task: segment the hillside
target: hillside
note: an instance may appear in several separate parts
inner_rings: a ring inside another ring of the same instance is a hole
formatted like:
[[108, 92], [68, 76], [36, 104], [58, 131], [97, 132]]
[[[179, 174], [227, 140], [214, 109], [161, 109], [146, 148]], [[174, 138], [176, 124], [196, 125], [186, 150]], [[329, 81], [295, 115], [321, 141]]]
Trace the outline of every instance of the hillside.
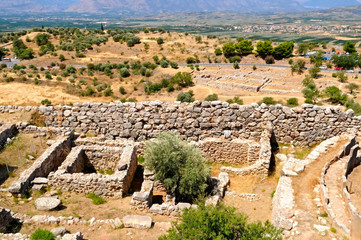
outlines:
[[173, 12], [188, 12], [211, 11], [221, 11], [232, 10], [242, 12], [260, 12], [289, 11], [299, 11], [303, 10], [303, 7], [295, 1], [279, 0], [275, 1], [265, 0], [256, 0], [252, 1], [240, 0], [222, 0], [224, 1], [211, 0], [207, 1], [203, 0], [193, 1], [189, 0], [179, 1], [172, 0], [168, 1], [164, 0], [138, 0], [134, 1], [126, 0], [112, 0], [108, 1], [102, 0], [81, 0], [81, 1], [70, 6], [67, 11], [74, 12], [78, 12], [103, 13], [117, 11], [129, 11], [137, 13], [151, 14]]
[[359, 4], [361, 3], [356, 0], [341, 0], [343, 1], [335, 0], [308, 0], [302, 5], [309, 8], [313, 8], [324, 9], [340, 7], [348, 6], [352, 6], [361, 5]]

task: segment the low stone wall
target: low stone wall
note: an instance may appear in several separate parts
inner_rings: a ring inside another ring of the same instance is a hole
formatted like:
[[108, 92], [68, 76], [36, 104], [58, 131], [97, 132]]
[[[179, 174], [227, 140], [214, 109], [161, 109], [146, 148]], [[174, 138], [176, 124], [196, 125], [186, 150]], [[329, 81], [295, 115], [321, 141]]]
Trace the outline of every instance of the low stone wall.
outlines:
[[4, 147], [7, 142], [8, 139], [10, 139], [15, 136], [18, 132], [18, 130], [15, 125], [11, 125], [7, 124], [0, 127], [0, 150]]
[[292, 178], [285, 176], [281, 176], [279, 180], [277, 188], [272, 200], [272, 223], [277, 227], [282, 228], [286, 230], [290, 230], [293, 228], [294, 220], [293, 221], [295, 203], [294, 196], [294, 191], [292, 187]]
[[198, 148], [204, 152], [206, 157], [212, 160], [212, 162], [219, 163], [224, 163], [246, 165], [251, 165], [257, 161], [259, 157], [260, 144], [254, 141], [248, 140], [235, 139], [231, 141], [222, 139], [216, 139], [212, 138], [201, 141], [196, 144]]
[[272, 159], [274, 157], [272, 151], [271, 141], [272, 131], [265, 129], [262, 133], [259, 145], [260, 145], [260, 149], [258, 153], [258, 159], [250, 166], [242, 168], [225, 167], [221, 167], [221, 171], [223, 172], [232, 173], [241, 176], [256, 175], [260, 175], [267, 176], [269, 172]]
[[115, 173], [111, 175], [105, 175], [98, 173], [85, 174], [81, 172], [84, 169], [87, 159], [85, 148], [89, 149], [92, 146], [81, 146], [75, 147], [64, 162], [57, 171], [50, 174], [49, 177], [49, 184], [55, 189], [59, 189], [63, 191], [69, 191], [88, 194], [89, 193], [93, 193], [107, 197], [118, 198], [122, 198], [127, 192], [133, 179], [137, 166], [136, 146], [125, 146], [122, 153], [114, 167]]
[[327, 212], [337, 227], [338, 227], [344, 231], [345, 233], [350, 234], [350, 229], [346, 226], [340, 222], [338, 221], [337, 217], [332, 209], [330, 205], [329, 195], [328, 192], [328, 188], [325, 182], [325, 177], [328, 170], [332, 164], [338, 161], [342, 158], [346, 156], [350, 155], [350, 158], [356, 157], [355, 153], [356, 155], [359, 148], [357, 140], [356, 142], [356, 137], [352, 137], [349, 142], [345, 144], [342, 150], [330, 161], [326, 163], [321, 172], [321, 179], [320, 183], [321, 189], [321, 201]]
[[83, 146], [84, 153], [89, 161], [95, 168], [97, 171], [102, 170], [106, 170], [110, 169], [114, 170], [123, 152], [123, 147], [98, 146], [96, 145], [94, 146]]
[[[166, 196], [166, 200], [161, 204], [153, 204], [153, 193], [155, 190], [154, 186], [155, 184], [154, 177], [154, 173], [146, 169], [143, 174], [143, 178], [144, 180], [140, 192], [134, 192], [130, 204], [130, 208], [142, 211], [147, 211], [155, 215], [178, 216], [179, 212], [180, 212], [186, 208], [196, 207], [196, 205], [182, 202], [176, 203], [175, 196], [168, 194]], [[212, 177], [208, 179], [208, 184], [211, 188], [211, 194], [207, 197], [206, 202], [207, 205], [217, 205], [221, 200], [224, 196], [230, 181], [229, 177], [227, 173], [220, 173], [218, 178]]]
[[70, 151], [72, 146], [74, 136], [72, 134], [62, 137], [53, 144], [35, 161], [31, 167], [21, 173], [20, 178], [10, 186], [9, 191], [13, 194], [24, 194], [30, 187], [32, 181], [37, 177], [47, 177], [51, 171], [55, 170], [59, 167], [66, 157]]
[[350, 150], [350, 157], [349, 159], [346, 163], [344, 169], [344, 175], [342, 176], [343, 194], [343, 198], [345, 201], [347, 208], [349, 211], [352, 217], [351, 221], [351, 227], [350, 232], [351, 240], [357, 240], [361, 239], [361, 215], [359, 211], [353, 204], [351, 198], [351, 196], [348, 190], [347, 181], [348, 175], [352, 172], [354, 168], [358, 167], [361, 163], [361, 152], [359, 152], [359, 147], [360, 146], [356, 145]]

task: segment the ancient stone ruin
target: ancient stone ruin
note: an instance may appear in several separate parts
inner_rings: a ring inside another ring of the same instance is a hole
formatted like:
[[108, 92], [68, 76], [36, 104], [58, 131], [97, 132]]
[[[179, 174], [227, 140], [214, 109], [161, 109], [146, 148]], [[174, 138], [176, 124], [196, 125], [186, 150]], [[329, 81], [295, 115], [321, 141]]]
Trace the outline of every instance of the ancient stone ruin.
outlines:
[[[330, 159], [319, 174], [321, 180], [315, 191], [318, 197], [313, 201], [316, 209], [324, 208], [336, 226], [342, 231], [356, 239], [360, 236], [358, 227], [361, 222], [360, 212], [353, 204], [347, 189], [347, 177], [361, 162], [357, 139], [361, 126], [361, 118], [354, 116], [351, 110], [344, 112], [337, 108], [316, 106], [305, 104], [301, 107], [292, 109], [280, 105], [272, 106], [254, 104], [246, 106], [219, 102], [169, 103], [156, 102], [130, 103], [115, 102], [110, 104], [96, 103], [75, 104], [71, 106], [28, 107], [0, 106], [0, 112], [18, 112], [35, 111], [44, 118], [45, 127], [34, 126], [27, 122], [20, 122], [15, 125], [0, 123], [0, 147], [19, 132], [57, 136], [56, 140], [50, 146], [7, 190], [15, 196], [24, 195], [30, 189], [41, 190], [48, 186], [55, 190], [67, 191], [85, 194], [92, 193], [108, 198], [118, 199], [127, 196], [138, 166], [137, 158], [144, 153], [144, 141], [153, 139], [161, 132], [175, 132], [201, 150], [211, 162], [223, 165], [219, 176], [208, 179], [209, 195], [205, 203], [216, 205], [228, 194], [227, 188], [230, 182], [230, 175], [266, 177], [273, 172], [276, 163], [275, 156], [279, 143], [287, 143], [296, 146], [317, 146], [304, 160], [283, 156], [277, 156], [282, 166], [281, 174], [276, 191], [273, 196], [273, 223], [277, 226], [285, 229], [284, 236], [289, 237], [299, 234], [298, 225], [301, 221], [293, 184], [315, 162], [320, 161], [327, 152], [336, 148], [340, 141], [348, 141], [341, 150]], [[185, 208], [198, 207], [190, 203], [180, 202], [168, 192], [161, 202], [154, 196], [156, 192], [166, 192], [163, 183], [155, 181], [153, 173], [144, 169], [141, 188], [132, 193], [131, 209], [159, 215], [175, 217]], [[348, 213], [346, 220], [338, 217], [333, 206], [338, 204], [333, 196], [334, 191], [342, 196], [344, 208]], [[46, 223], [54, 221], [58, 223], [66, 223], [73, 219], [45, 217], [37, 219], [24, 215], [18, 217], [25, 221]], [[126, 219], [130, 226], [134, 226], [138, 218], [144, 221], [138, 228], [151, 226], [152, 220], [132, 216]], [[321, 232], [327, 229], [321, 219], [314, 223], [314, 228]], [[341, 188], [335, 189], [332, 184], [334, 174], [339, 175]], [[241, 194], [245, 199], [252, 201], [260, 197], [254, 194]], [[114, 225], [121, 225], [121, 219], [108, 219], [107, 223]], [[83, 222], [78, 219], [83, 224], [92, 224], [97, 221]]]

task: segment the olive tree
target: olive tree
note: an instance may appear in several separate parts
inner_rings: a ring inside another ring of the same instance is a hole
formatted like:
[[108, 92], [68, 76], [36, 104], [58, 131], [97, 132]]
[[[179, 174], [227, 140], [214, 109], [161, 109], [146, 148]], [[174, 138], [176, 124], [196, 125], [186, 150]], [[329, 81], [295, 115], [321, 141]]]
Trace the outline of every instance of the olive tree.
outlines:
[[146, 168], [147, 168], [155, 173], [155, 179], [164, 183], [167, 191], [175, 195], [179, 201], [192, 201], [204, 194], [207, 187], [207, 180], [210, 175], [210, 171], [207, 160], [202, 155], [200, 151], [193, 145], [181, 140], [178, 135], [171, 133], [160, 133], [155, 141], [150, 141], [146, 143], [144, 155]]

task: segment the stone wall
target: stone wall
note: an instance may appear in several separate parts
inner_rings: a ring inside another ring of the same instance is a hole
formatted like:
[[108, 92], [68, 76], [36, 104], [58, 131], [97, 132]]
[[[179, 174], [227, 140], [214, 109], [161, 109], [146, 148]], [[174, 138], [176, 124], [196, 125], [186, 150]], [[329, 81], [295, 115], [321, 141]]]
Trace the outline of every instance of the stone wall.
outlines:
[[345, 233], [350, 234], [350, 229], [345, 225], [339, 221], [331, 206], [330, 201], [328, 187], [327, 188], [325, 177], [331, 165], [338, 161], [342, 158], [349, 155], [351, 159], [354, 158], [358, 150], [358, 142], [357, 142], [355, 137], [352, 137], [349, 142], [345, 144], [342, 150], [335, 156], [334, 156], [332, 160], [326, 163], [321, 172], [321, 179], [320, 183], [321, 189], [321, 199], [322, 203], [330, 217], [337, 227], [338, 227], [344, 231]]
[[210, 138], [197, 143], [197, 147], [201, 149], [205, 154], [206, 157], [217, 163], [224, 163], [246, 165], [250, 165], [256, 162], [259, 158], [260, 144], [257, 142], [249, 140], [235, 139], [231, 141], [227, 140]]
[[[137, 167], [136, 147], [131, 145], [125, 146], [114, 167], [115, 172], [111, 175], [105, 175], [98, 173], [94, 173], [88, 174], [82, 173], [88, 159], [86, 153], [92, 146], [80, 146], [75, 147], [57, 171], [49, 174], [49, 184], [55, 189], [59, 189], [63, 191], [69, 191], [88, 194], [89, 193], [93, 193], [107, 197], [120, 198], [126, 194], [131, 184]], [[97, 146], [93, 146], [95, 150]]]
[[8, 139], [10, 139], [15, 136], [18, 132], [17, 127], [16, 129], [15, 125], [11, 125], [7, 124], [7, 125], [0, 126], [0, 150], [4, 147], [7, 142]]
[[47, 177], [50, 172], [58, 168], [64, 160], [70, 151], [74, 137], [71, 133], [70, 135], [62, 137], [53, 144], [35, 161], [31, 167], [21, 173], [19, 179], [10, 186], [9, 191], [14, 194], [24, 194], [30, 187], [31, 181], [38, 177]]
[[267, 176], [269, 173], [270, 168], [272, 163], [273, 160], [274, 162], [274, 157], [272, 152], [272, 148], [271, 141], [272, 131], [268, 129], [265, 129], [262, 133], [261, 138], [259, 144], [260, 148], [258, 152], [257, 153], [257, 158], [252, 165], [242, 168], [237, 168], [225, 166], [221, 167], [221, 171], [223, 172], [232, 173], [240, 176], [259, 175]]
[[361, 214], [359, 210], [353, 204], [351, 198], [351, 196], [348, 190], [347, 181], [348, 175], [352, 172], [354, 168], [358, 167], [361, 163], [361, 153], [359, 152], [360, 146], [359, 148], [358, 142], [356, 146], [355, 144], [349, 151], [350, 155], [349, 159], [346, 163], [344, 169], [344, 176], [342, 176], [343, 196], [343, 200], [344, 198], [347, 208], [351, 215], [351, 228], [350, 230], [351, 240], [357, 240], [361, 239], [361, 228], [360, 230], [361, 222]]
[[115, 169], [117, 164], [120, 159], [123, 152], [123, 147], [119, 147], [99, 146], [85, 146], [82, 148], [84, 151], [84, 153], [89, 161], [95, 168], [97, 171], [102, 170]]
[[[208, 137], [221, 137], [247, 139], [259, 139], [263, 128], [268, 122], [272, 125], [278, 142], [285, 143], [293, 142], [298, 145], [312, 145], [321, 141], [356, 129], [361, 135], [361, 117], [355, 117], [352, 110], [344, 112], [339, 107], [327, 107], [304, 104], [300, 107], [291, 109], [281, 105], [270, 106], [254, 104], [246, 105], [230, 104], [218, 101], [209, 102], [179, 103], [164, 103], [160, 101], [132, 103], [115, 102], [110, 104], [92, 103], [75, 104], [71, 106], [43, 106], [35, 108], [46, 117], [46, 125], [49, 127], [62, 128], [65, 132], [74, 129], [85, 134], [103, 135], [109, 138], [127, 138], [135, 140], [141, 140], [155, 137], [161, 131], [176, 131], [182, 136], [191, 140], [202, 140]], [[26, 111], [27, 107], [5, 106], [0, 106], [0, 111]]]

